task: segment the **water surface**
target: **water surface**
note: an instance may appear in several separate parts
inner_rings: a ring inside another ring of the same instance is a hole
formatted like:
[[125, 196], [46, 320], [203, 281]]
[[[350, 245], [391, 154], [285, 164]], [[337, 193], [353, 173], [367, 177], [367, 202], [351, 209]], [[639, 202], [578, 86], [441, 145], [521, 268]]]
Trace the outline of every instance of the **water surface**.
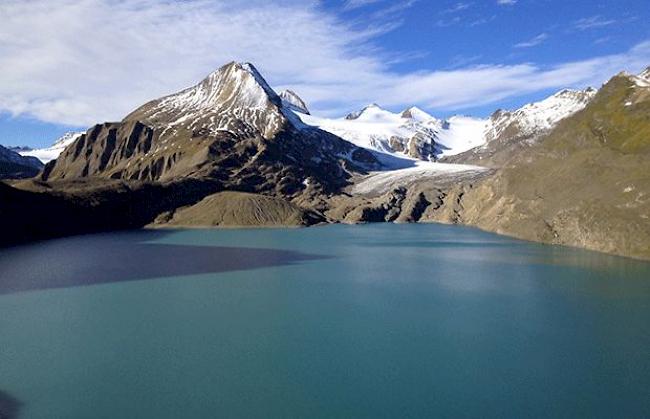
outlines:
[[310, 417], [643, 417], [650, 409], [650, 264], [585, 251], [525, 243], [462, 227], [382, 224], [301, 229], [146, 231], [83, 236], [0, 250], [0, 417], [49, 418]]

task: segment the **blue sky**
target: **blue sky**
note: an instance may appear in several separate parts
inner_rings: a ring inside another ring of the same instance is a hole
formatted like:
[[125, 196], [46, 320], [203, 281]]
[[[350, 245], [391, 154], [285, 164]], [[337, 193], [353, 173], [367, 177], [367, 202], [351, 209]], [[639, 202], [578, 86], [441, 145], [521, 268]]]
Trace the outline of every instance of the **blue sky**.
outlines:
[[440, 1], [338, 0], [326, 1], [264, 0], [232, 1], [190, 0], [174, 2], [163, 0], [3, 0], [0, 4], [0, 144], [45, 146], [66, 131], [81, 129], [106, 120], [118, 120], [143, 102], [194, 84], [222, 64], [232, 60], [253, 62], [276, 89], [290, 87], [301, 95], [316, 114], [339, 116], [373, 101], [395, 111], [414, 104], [442, 117], [457, 113], [486, 116], [498, 108], [514, 108], [545, 97], [564, 87], [580, 88], [601, 83], [620, 70], [636, 72], [650, 64], [650, 10], [647, 0], [592, 1], [522, 0]]

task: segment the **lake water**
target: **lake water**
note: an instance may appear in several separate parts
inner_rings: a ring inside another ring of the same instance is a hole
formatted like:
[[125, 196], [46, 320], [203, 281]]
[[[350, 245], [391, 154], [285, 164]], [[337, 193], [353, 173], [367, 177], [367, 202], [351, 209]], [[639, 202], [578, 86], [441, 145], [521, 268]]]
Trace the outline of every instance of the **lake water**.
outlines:
[[205, 418], [556, 417], [647, 417], [650, 411], [650, 264], [578, 250], [525, 243], [462, 227], [380, 224], [361, 226], [334, 226], [300, 229], [138, 231], [76, 237], [0, 250], [0, 418]]

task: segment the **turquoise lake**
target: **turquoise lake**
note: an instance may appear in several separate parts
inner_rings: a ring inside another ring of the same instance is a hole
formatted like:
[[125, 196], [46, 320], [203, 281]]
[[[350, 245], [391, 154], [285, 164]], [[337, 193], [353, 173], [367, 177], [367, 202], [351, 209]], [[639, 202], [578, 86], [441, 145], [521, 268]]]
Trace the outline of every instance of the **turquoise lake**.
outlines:
[[457, 226], [376, 224], [361, 226], [333, 226], [299, 229], [133, 231], [73, 237], [0, 250], [0, 418], [267, 418], [598, 417], [642, 418], [650, 416], [650, 264], [576, 249], [536, 245]]

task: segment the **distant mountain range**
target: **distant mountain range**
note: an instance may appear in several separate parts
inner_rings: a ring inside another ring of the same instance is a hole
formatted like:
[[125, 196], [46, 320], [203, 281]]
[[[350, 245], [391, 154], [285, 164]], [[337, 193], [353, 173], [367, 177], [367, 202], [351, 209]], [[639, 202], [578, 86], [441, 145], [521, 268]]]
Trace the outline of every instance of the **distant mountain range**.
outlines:
[[540, 102], [529, 104], [515, 111], [496, 111], [488, 120], [461, 116], [455, 116], [445, 120], [438, 119], [416, 107], [409, 108], [400, 113], [392, 113], [376, 104], [372, 104], [341, 119], [329, 119], [306, 115], [301, 115], [301, 119], [307, 124], [314, 125], [339, 136], [361, 147], [399, 156], [434, 161], [459, 154], [493, 142], [498, 143], [506, 140], [517, 140], [538, 135], [551, 129], [561, 120], [584, 108], [597, 91], [591, 88], [584, 91], [564, 90]]
[[[33, 199], [53, 199], [58, 220], [42, 219], [38, 227], [29, 227], [35, 236], [64, 235], [66, 223], [75, 231], [154, 225], [307, 225], [325, 222], [371, 222], [375, 221], [440, 222], [472, 225], [491, 231], [537, 241], [572, 245], [637, 257], [650, 259], [650, 70], [637, 75], [621, 73], [613, 78], [600, 89], [564, 90], [544, 100], [513, 111], [496, 111], [488, 120], [457, 116], [442, 121], [414, 106], [396, 114], [373, 104], [337, 120], [310, 115], [306, 102], [291, 90], [276, 94], [252, 64], [229, 63], [188, 89], [144, 104], [118, 122], [100, 123], [84, 133], [71, 134], [48, 150], [20, 151], [45, 158], [61, 155], [47, 164], [35, 180], [14, 183], [15, 188], [0, 190], [8, 197], [0, 211], [18, 214]], [[21, 223], [14, 223], [2, 231], [17, 231]], [[49, 222], [60, 225], [54, 231]]]
[[36, 158], [32, 157], [24, 157], [17, 153], [16, 151], [0, 146], [0, 179], [13, 179], [30, 178], [36, 176], [44, 166], [42, 162]]
[[[296, 93], [290, 90], [284, 90], [279, 95], [283, 109], [296, 114], [304, 124], [317, 127], [340, 137], [362, 148], [398, 157], [434, 161], [466, 152], [470, 150], [478, 154], [487, 154], [492, 147], [506, 140], [513, 141], [534, 137], [551, 129], [561, 120], [584, 108], [597, 91], [593, 87], [582, 91], [564, 90], [540, 102], [532, 103], [514, 111], [498, 110], [489, 118], [483, 119], [457, 115], [447, 119], [439, 119], [414, 106], [399, 113], [393, 113], [373, 103], [358, 111], [351, 112], [344, 117], [336, 119], [318, 117], [311, 114], [304, 100]], [[57, 158], [66, 147], [84, 133], [80, 132], [68, 132], [46, 149], [32, 149], [28, 147], [17, 147], [13, 150], [24, 156], [35, 156], [45, 163]], [[197, 117], [202, 112], [208, 112], [204, 109], [188, 117], [198, 126]], [[201, 127], [213, 127], [214, 124], [202, 124]]]

